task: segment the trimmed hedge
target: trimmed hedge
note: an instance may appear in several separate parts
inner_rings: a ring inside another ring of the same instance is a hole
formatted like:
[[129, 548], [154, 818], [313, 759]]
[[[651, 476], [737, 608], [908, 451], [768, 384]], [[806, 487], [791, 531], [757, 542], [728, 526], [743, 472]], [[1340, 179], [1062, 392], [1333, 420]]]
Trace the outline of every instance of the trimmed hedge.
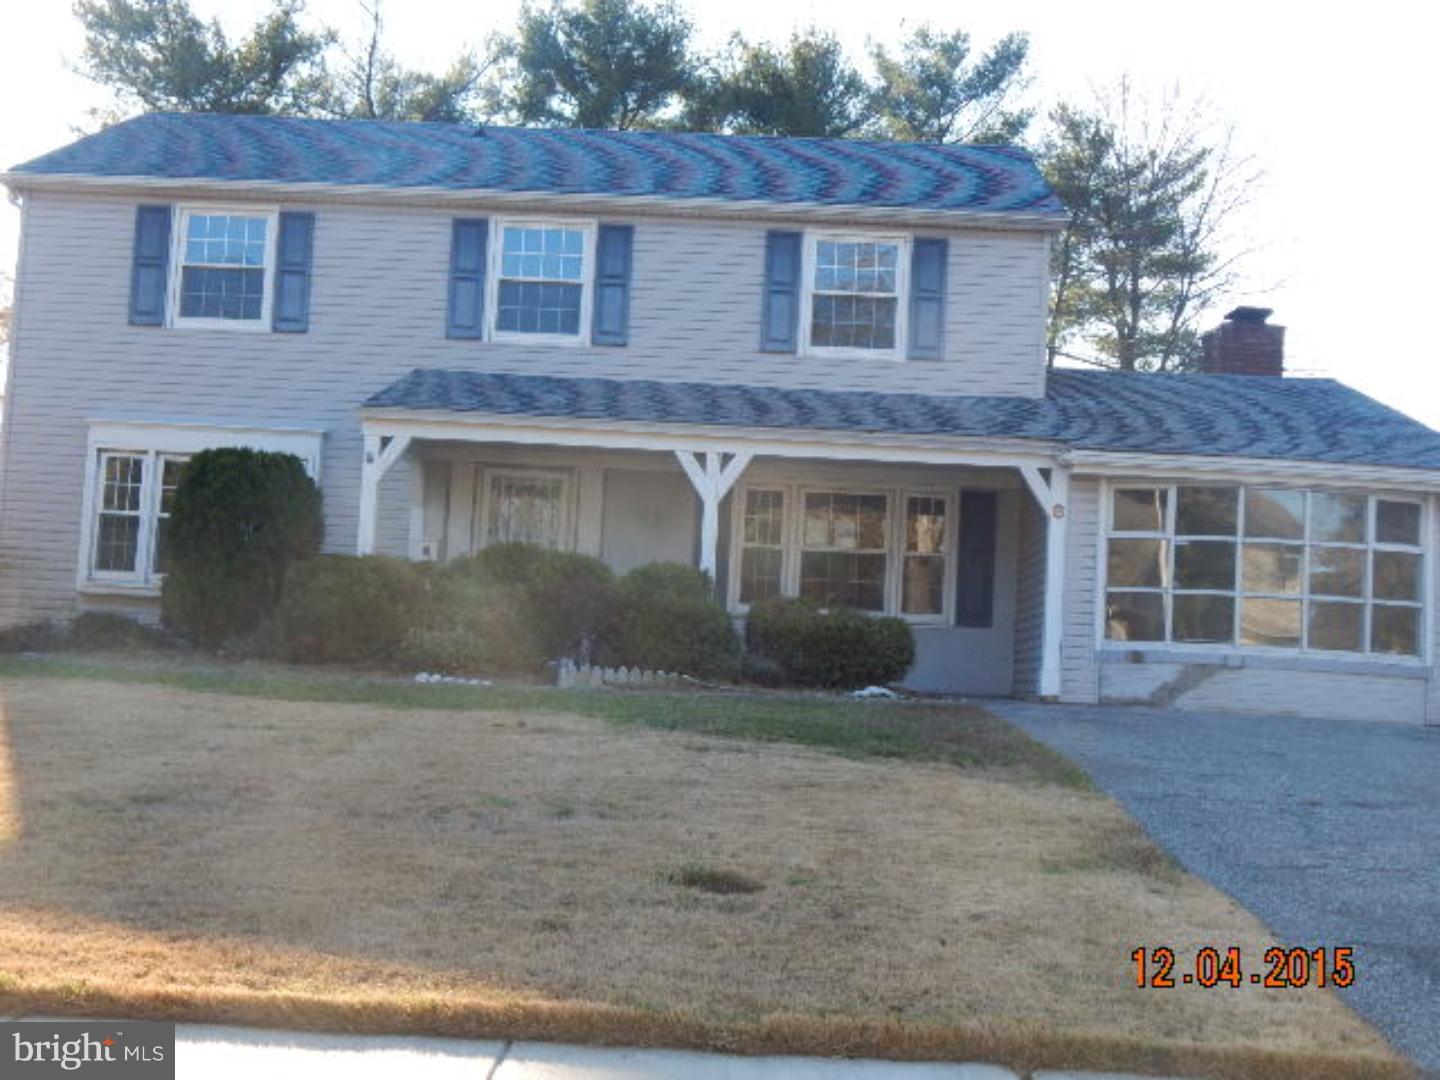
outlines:
[[377, 664], [393, 664], [409, 631], [421, 623], [429, 605], [429, 592], [422, 565], [386, 556], [320, 556], [294, 563], [287, 574], [283, 596], [274, 614], [272, 634], [278, 653], [286, 659], [302, 662]]
[[854, 688], [891, 683], [901, 679], [914, 661], [915, 647], [911, 627], [901, 618], [871, 616], [845, 608], [825, 609], [811, 601], [799, 599], [770, 599], [752, 605], [746, 625], [746, 672], [757, 681], [832, 688]]
[[448, 564], [439, 572], [438, 588], [449, 588], [451, 579], [464, 579], [483, 587], [504, 587], [514, 590], [512, 602], [518, 605], [515, 615], [529, 628], [529, 636], [539, 654], [538, 662], [568, 657], [584, 662], [593, 658], [617, 604], [613, 571], [597, 558], [517, 543], [491, 545], [472, 556]]
[[317, 553], [323, 529], [320, 492], [295, 455], [228, 448], [199, 452], [183, 466], [166, 530], [169, 562], [162, 591], [162, 614], [166, 623], [204, 645], [215, 647], [226, 640], [254, 633], [279, 602], [289, 564]]
[[700, 677], [733, 677], [738, 671], [741, 647], [727, 611], [712, 599], [713, 586], [709, 575], [695, 568], [676, 563], [654, 563], [631, 570], [619, 583], [615, 615], [605, 634], [601, 662], [613, 666], [624, 665], [689, 674]]
[[430, 578], [430, 603], [421, 624], [409, 628], [400, 647], [398, 661], [411, 670], [461, 675], [532, 674], [543, 665], [544, 657], [535, 629], [528, 618], [529, 604], [523, 590], [517, 586], [488, 582], [460, 573], [440, 572]]

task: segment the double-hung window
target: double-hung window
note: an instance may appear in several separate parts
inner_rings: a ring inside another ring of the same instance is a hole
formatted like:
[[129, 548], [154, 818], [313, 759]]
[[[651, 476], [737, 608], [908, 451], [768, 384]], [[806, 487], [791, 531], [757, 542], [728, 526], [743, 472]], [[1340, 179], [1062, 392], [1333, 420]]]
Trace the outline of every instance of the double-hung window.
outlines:
[[821, 234], [806, 235], [804, 327], [807, 351], [892, 358], [903, 355], [905, 324], [905, 295], [909, 245], [906, 238]]
[[1120, 486], [1112, 491], [1106, 565], [1106, 637], [1113, 641], [1238, 646], [1309, 651], [1419, 656], [1421, 649], [1424, 567], [1422, 503], [1404, 498], [1259, 485]]
[[776, 596], [798, 596], [828, 607], [844, 607], [867, 612], [897, 614], [921, 623], [942, 623], [951, 617], [956, 571], [952, 544], [954, 496], [950, 491], [862, 490], [759, 485], [742, 489], [737, 504], [733, 536], [731, 602], [742, 606]]
[[195, 207], [181, 209], [175, 248], [178, 273], [172, 276], [172, 322], [178, 325], [200, 325], [269, 328], [277, 216], [273, 211]]
[[173, 497], [186, 455], [104, 448], [98, 452], [88, 566], [91, 580], [124, 585], [156, 585], [166, 567], [168, 524]]
[[492, 291], [493, 333], [494, 338], [535, 338], [582, 343], [588, 339], [591, 282], [593, 269], [595, 231], [593, 225], [550, 221], [500, 221], [492, 277], [495, 283]]
[[885, 611], [888, 558], [888, 497], [884, 494], [858, 494], [830, 491], [806, 491], [804, 497], [801, 531], [799, 595], [827, 606], [839, 606], [874, 612]]
[[785, 494], [782, 489], [755, 489], [746, 491], [741, 526], [738, 600], [745, 604], [782, 595], [785, 546]]
[[940, 495], [907, 495], [905, 501], [903, 527], [904, 535], [900, 609], [902, 614], [920, 616], [939, 616], [944, 614], [948, 563], [948, 498]]

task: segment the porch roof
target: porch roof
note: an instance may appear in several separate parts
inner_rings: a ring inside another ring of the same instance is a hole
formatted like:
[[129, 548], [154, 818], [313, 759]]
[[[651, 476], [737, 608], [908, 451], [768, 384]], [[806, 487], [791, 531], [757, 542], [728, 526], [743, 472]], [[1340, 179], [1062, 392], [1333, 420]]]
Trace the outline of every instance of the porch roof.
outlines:
[[746, 385], [511, 374], [499, 372], [416, 369], [365, 401], [365, 408], [759, 429], [1044, 440], [1077, 450], [1282, 460], [1440, 470], [1440, 433], [1334, 380], [1186, 374], [1140, 374], [1060, 370], [1049, 373], [1046, 397], [942, 396], [766, 387]]

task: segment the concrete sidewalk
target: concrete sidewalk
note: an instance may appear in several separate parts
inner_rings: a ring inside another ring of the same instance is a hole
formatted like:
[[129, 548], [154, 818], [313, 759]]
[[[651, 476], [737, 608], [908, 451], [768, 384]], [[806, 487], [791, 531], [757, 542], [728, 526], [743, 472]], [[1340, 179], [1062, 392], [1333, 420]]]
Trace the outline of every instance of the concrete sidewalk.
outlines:
[[[327, 1080], [330, 1076], [354, 1080], [603, 1080], [947, 1080], [1023, 1080], [1021, 1073], [987, 1064], [913, 1063], [793, 1057], [749, 1057], [684, 1051], [616, 1049], [542, 1043], [394, 1036], [335, 1035], [207, 1025], [177, 1024], [176, 1080]], [[1148, 1080], [1116, 1074], [1042, 1071], [1031, 1074], [1031, 1080]], [[21, 1016], [19, 1020], [75, 1019]]]
[[613, 1049], [528, 1042], [473, 1041], [435, 1038], [327, 1035], [180, 1024], [177, 1030], [177, 1080], [249, 1080], [258, 1075], [270, 1080], [314, 1080], [318, 1077], [343, 1076], [350, 1080], [530, 1080], [842, 1080], [1018, 1080], [1015, 1072], [989, 1065], [830, 1060], [792, 1057], [746, 1057], [679, 1051]]

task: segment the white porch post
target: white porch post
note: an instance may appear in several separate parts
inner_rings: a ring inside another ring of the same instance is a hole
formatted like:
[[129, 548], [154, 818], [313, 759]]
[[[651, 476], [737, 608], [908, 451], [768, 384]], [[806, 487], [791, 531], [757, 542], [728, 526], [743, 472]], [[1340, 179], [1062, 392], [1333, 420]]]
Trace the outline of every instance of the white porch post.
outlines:
[[373, 554], [375, 549], [379, 488], [385, 474], [410, 445], [411, 437], [407, 435], [389, 437], [388, 442], [377, 435], [366, 434], [363, 438], [363, 449], [361, 483], [359, 496], [357, 554], [362, 555]]
[[743, 451], [732, 454], [728, 462], [722, 462], [722, 453], [711, 451], [703, 451], [703, 465], [696, 452], [676, 450], [676, 456], [702, 502], [702, 511], [699, 566], [714, 580], [717, 572], [718, 552], [719, 506], [724, 497], [732, 488], [752, 459], [752, 452]]
[[1069, 471], [1059, 466], [1051, 468], [1048, 483], [1035, 466], [1023, 466], [1020, 472], [1046, 518], [1046, 568], [1043, 610], [1042, 645], [1039, 693], [1042, 698], [1057, 699], [1061, 692], [1061, 641], [1062, 637], [1068, 519]]

